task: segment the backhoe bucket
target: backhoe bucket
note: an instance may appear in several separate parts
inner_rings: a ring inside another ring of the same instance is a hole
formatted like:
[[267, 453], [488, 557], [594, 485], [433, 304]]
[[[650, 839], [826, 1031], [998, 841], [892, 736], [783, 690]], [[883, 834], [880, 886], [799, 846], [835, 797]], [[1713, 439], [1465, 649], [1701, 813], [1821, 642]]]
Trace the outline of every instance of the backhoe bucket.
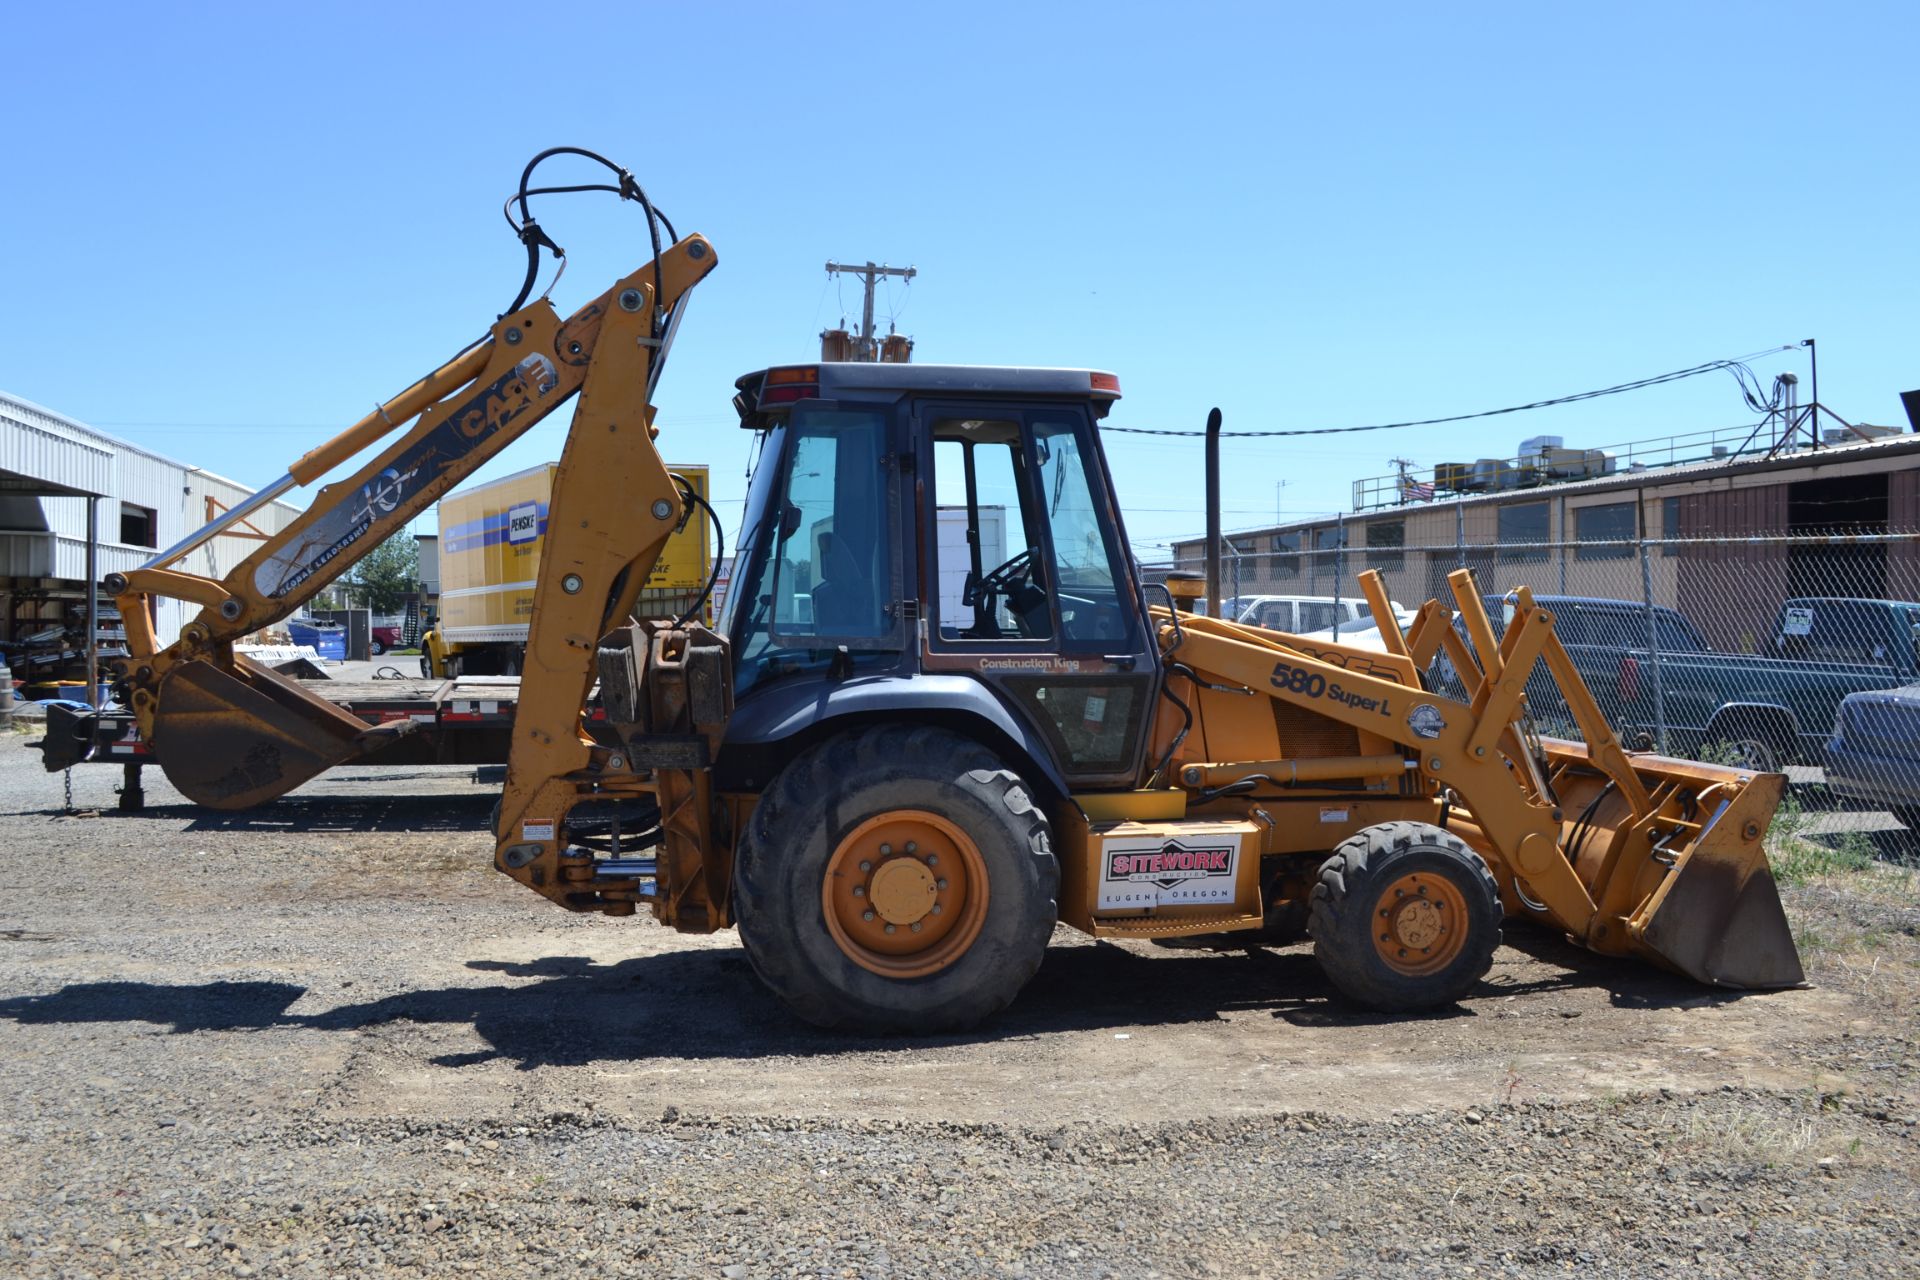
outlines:
[[160, 685], [152, 735], [156, 754], [169, 781], [195, 803], [220, 810], [242, 810], [282, 796], [330, 767], [362, 754], [383, 740], [361, 720], [241, 656], [230, 672], [207, 661], [187, 661], [167, 671]]
[[[1802, 984], [1804, 974], [1765, 851], [1764, 835], [1784, 792], [1786, 778], [1649, 755], [1635, 755], [1631, 765], [1651, 794], [1662, 800], [1653, 838], [1611, 794], [1596, 807], [1583, 833], [1573, 821], [1563, 844], [1601, 911], [1586, 944], [1604, 952], [1634, 954], [1707, 984], [1740, 989], [1780, 988]], [[1565, 796], [1569, 814], [1585, 814], [1600, 783], [1590, 777]]]

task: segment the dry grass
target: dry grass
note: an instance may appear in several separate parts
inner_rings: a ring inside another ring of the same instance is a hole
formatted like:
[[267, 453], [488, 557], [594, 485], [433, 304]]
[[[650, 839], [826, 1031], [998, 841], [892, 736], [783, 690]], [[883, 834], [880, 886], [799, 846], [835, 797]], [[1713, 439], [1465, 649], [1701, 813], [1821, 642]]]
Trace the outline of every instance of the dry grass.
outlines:
[[1795, 1114], [1783, 1117], [1756, 1106], [1727, 1112], [1722, 1110], [1689, 1112], [1678, 1136], [1689, 1148], [1725, 1159], [1770, 1166], [1806, 1156], [1823, 1146], [1823, 1125], [1819, 1114]]

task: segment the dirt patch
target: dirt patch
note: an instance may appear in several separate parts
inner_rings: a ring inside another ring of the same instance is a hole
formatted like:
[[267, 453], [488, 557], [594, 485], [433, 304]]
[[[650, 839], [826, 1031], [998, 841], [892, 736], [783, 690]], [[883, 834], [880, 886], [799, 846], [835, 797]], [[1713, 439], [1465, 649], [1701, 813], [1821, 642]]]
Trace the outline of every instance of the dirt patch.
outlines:
[[[0, 1250], [24, 1274], [366, 1269], [371, 1258], [573, 1274], [583, 1252], [607, 1274], [1047, 1275], [1246, 1274], [1251, 1260], [1305, 1274], [1454, 1274], [1468, 1264], [1526, 1274], [1684, 1264], [1738, 1276], [1793, 1260], [1910, 1257], [1913, 1231], [1889, 1207], [1914, 1204], [1920, 909], [1906, 872], [1813, 876], [1784, 895], [1814, 986], [1749, 996], [1713, 991], [1640, 965], [1591, 956], [1542, 931], [1513, 928], [1488, 980], [1455, 1009], [1424, 1017], [1370, 1016], [1336, 1000], [1303, 947], [1215, 953], [1094, 942], [1062, 930], [1032, 986], [1006, 1014], [972, 1034], [915, 1040], [828, 1035], [797, 1022], [759, 985], [732, 935], [686, 939], [648, 922], [569, 917], [487, 869], [492, 791], [460, 770], [343, 770], [255, 815], [208, 815], [178, 802], [155, 777], [149, 816], [112, 815], [112, 771], [76, 771], [76, 800], [101, 816], [60, 815], [60, 788], [14, 740], [0, 739], [0, 1061], [11, 1075], [0, 1124], [27, 1158], [0, 1172], [0, 1214], [19, 1230]], [[1091, 1228], [1122, 1211], [1134, 1248]]]

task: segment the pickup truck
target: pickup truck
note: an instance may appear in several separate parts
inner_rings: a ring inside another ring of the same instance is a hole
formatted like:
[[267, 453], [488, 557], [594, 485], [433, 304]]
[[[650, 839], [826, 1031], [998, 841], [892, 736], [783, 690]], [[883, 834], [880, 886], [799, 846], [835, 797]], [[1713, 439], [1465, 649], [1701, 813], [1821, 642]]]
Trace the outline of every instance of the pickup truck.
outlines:
[[[1536, 602], [1554, 611], [1560, 637], [1613, 727], [1630, 747], [1657, 743], [1664, 723], [1666, 751], [1679, 754], [1702, 754], [1759, 770], [1773, 770], [1790, 761], [1822, 761], [1840, 702], [1851, 694], [1900, 686], [1920, 680], [1920, 604], [1867, 599], [1802, 597], [1786, 600], [1777, 616], [1765, 656], [1715, 651], [1683, 615], [1661, 605], [1652, 609], [1653, 645], [1649, 646], [1648, 609], [1637, 602], [1588, 597], [1536, 596]], [[1536, 716], [1549, 731], [1564, 727], [1565, 711], [1550, 681], [1536, 679], [1528, 693]], [[1497, 627], [1504, 623], [1506, 605], [1500, 597], [1486, 601]], [[1654, 695], [1656, 659], [1660, 694]]]

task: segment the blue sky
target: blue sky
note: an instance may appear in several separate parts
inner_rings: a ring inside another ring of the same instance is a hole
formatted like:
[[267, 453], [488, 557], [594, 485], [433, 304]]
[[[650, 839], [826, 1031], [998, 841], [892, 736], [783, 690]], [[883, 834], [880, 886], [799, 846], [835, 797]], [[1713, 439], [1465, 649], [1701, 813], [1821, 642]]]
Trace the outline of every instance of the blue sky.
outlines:
[[[728, 409], [732, 380], [746, 369], [813, 356], [819, 329], [858, 309], [858, 289], [825, 280], [828, 257], [916, 265], [921, 278], [881, 301], [927, 362], [1087, 365], [1118, 371], [1125, 393], [1112, 424], [1198, 428], [1216, 403], [1232, 429], [1331, 426], [1472, 411], [1596, 386], [1817, 337], [1823, 400], [1848, 418], [1900, 422], [1898, 391], [1920, 385], [1912, 53], [1920, 28], [1914, 5], [970, 5], [861, 8], [721, 4], [33, 7], [11, 14], [0, 388], [253, 484], [468, 343], [513, 296], [522, 258], [498, 211], [527, 157], [555, 143], [595, 147], [630, 167], [679, 226], [713, 238], [721, 265], [696, 294], [660, 395], [663, 449], [671, 461], [712, 463], [723, 517], [737, 514], [748, 445]], [[1751, 421], [1730, 379], [1719, 375], [1631, 396], [1466, 426], [1235, 446], [1224, 493], [1228, 528], [1342, 508], [1354, 478], [1384, 474], [1396, 454], [1422, 462], [1506, 455], [1535, 433], [1596, 445]], [[1141, 553], [1200, 528], [1201, 459], [1193, 443], [1110, 435], [1107, 445]], [[571, 257], [555, 300], [567, 311], [648, 256], [635, 208], [587, 195], [551, 200], [538, 212]], [[563, 413], [495, 461], [501, 473], [558, 455]], [[1755, 361], [1761, 376], [1807, 367], [1796, 354]]]

